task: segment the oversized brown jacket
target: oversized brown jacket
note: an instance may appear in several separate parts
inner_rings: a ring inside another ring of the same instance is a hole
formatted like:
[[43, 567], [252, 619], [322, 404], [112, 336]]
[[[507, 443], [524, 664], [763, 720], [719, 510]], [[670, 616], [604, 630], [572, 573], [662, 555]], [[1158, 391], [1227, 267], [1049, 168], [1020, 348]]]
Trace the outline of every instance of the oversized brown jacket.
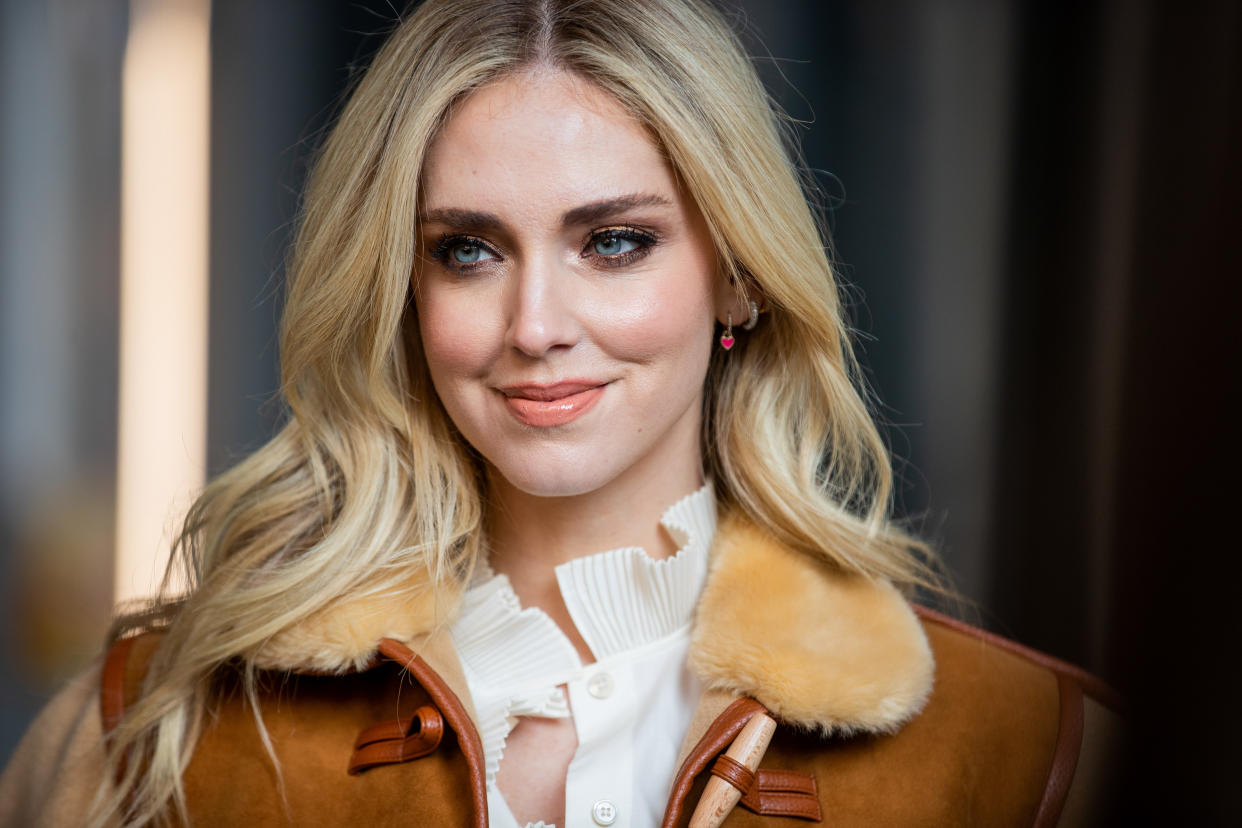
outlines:
[[[1081, 670], [926, 610], [911, 607], [891, 585], [841, 574], [735, 520], [724, 522], [714, 545], [710, 573], [696, 612], [690, 662], [707, 687], [683, 742], [663, 825], [685, 826], [713, 773], [746, 791], [724, 825], [773, 827], [821, 821], [832, 826], [1038, 826], [1096, 824], [1107, 804], [1117, 725], [1111, 691]], [[191, 816], [196, 825], [486, 825], [483, 755], [464, 675], [438, 611], [444, 601], [371, 597], [366, 604], [339, 605], [278, 637], [255, 658], [269, 672], [262, 684], [262, 713], [280, 763], [279, 778], [240, 694], [223, 691], [184, 778]], [[79, 824], [101, 779], [102, 736], [139, 692], [146, 665], [161, 636], [150, 634], [116, 643], [97, 672], [100, 692], [83, 683], [62, 693], [35, 723], [0, 780], [0, 826]], [[719, 758], [752, 715], [767, 711], [779, 725], [756, 774], [747, 774]]]

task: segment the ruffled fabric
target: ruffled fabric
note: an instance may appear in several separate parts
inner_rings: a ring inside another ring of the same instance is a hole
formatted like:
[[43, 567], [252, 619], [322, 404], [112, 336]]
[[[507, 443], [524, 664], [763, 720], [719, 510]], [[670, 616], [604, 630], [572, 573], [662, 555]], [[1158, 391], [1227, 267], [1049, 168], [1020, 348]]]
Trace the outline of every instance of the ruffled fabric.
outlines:
[[[716, 529], [716, 504], [710, 482], [667, 509], [661, 521], [679, 547], [676, 554], [664, 560], [654, 560], [640, 547], [620, 548], [580, 558], [556, 567], [557, 582], [573, 621], [598, 661], [662, 639], [687, 628], [706, 575], [708, 550]], [[571, 713], [564, 693], [559, 686], [582, 674], [583, 666], [575, 648], [551, 618], [538, 608], [523, 609], [506, 575], [496, 575], [485, 563], [481, 563], [467, 592], [452, 633], [478, 715], [489, 795], [500, 797], [494, 783], [507, 738], [520, 716], [568, 717]], [[536, 822], [526, 828], [554, 828]]]
[[549, 617], [537, 608], [523, 609], [506, 575], [491, 575], [488, 579], [469, 590], [464, 597], [461, 614], [453, 628], [453, 636], [475, 704], [484, 754], [487, 786], [493, 787], [507, 737], [521, 715], [569, 717], [568, 701], [558, 685], [564, 681], [549, 682], [549, 677], [567, 676], [581, 668], [581, 660], [570, 642]]
[[654, 560], [640, 547], [621, 548], [570, 561], [555, 568], [562, 597], [577, 628], [597, 660], [651, 643], [675, 632], [688, 624], [706, 575], [708, 546], [716, 530], [715, 500], [709, 485], [685, 497], [667, 509], [661, 521], [680, 548], [675, 555], [663, 560]]

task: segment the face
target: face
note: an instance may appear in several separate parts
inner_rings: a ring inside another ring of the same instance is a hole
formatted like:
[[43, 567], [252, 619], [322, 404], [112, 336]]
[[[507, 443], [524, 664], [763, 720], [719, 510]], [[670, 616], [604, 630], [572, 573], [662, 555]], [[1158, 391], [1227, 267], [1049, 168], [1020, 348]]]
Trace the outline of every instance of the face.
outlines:
[[456, 109], [429, 150], [423, 174], [419, 226], [420, 263], [414, 286], [422, 345], [436, 392], [460, 432], [486, 460], [490, 472], [530, 495], [569, 496], [595, 491], [626, 475], [684, 474], [686, 464], [699, 477], [700, 407], [715, 323], [733, 299], [719, 273], [705, 222], [647, 132], [600, 88], [566, 73], [544, 70], [505, 78], [472, 94]]

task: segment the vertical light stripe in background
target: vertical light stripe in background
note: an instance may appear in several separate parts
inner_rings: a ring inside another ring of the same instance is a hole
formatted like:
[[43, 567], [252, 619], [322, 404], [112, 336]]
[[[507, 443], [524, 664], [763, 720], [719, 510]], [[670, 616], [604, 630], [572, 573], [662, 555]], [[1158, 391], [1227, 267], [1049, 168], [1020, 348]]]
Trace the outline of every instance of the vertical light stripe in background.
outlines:
[[122, 82], [122, 188], [120, 366], [117, 522], [115, 600], [146, 597], [156, 589], [182, 514], [205, 480], [206, 446], [209, 110], [209, 0], [133, 0]]

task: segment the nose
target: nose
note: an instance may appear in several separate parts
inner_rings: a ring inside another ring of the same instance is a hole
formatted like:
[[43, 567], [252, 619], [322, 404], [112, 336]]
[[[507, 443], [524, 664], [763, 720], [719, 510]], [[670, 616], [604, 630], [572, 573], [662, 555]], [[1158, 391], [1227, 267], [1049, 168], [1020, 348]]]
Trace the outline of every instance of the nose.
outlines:
[[505, 344], [531, 357], [542, 357], [559, 347], [572, 347], [580, 338], [581, 328], [575, 310], [571, 275], [562, 271], [556, 263], [546, 261], [533, 261], [520, 269], [511, 283], [509, 318]]

